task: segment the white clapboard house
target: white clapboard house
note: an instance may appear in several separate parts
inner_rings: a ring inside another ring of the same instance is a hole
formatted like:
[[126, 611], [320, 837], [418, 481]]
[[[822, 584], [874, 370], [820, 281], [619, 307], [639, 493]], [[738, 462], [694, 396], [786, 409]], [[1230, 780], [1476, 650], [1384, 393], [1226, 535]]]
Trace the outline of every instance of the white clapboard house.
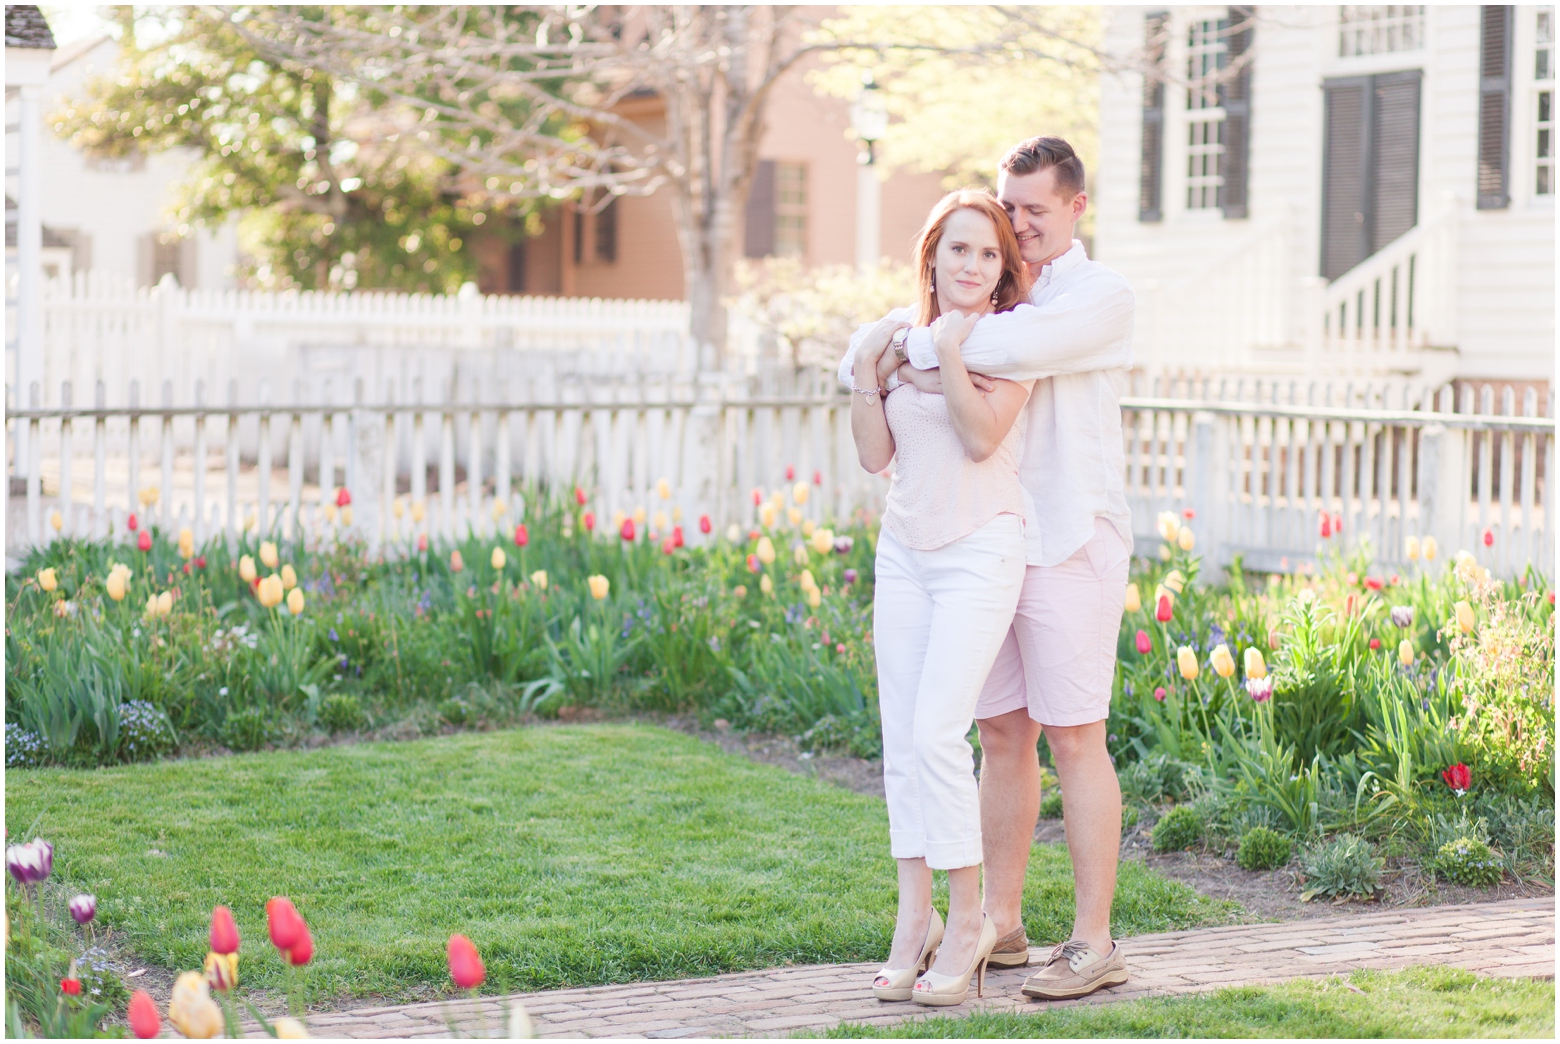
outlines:
[[1105, 76], [1102, 93], [1101, 156], [1096, 187], [1096, 254], [1129, 277], [1139, 293], [1138, 360], [1150, 371], [1290, 374], [1311, 376], [1401, 375], [1430, 384], [1452, 379], [1550, 383], [1555, 369], [1554, 8], [1528, 6], [1314, 6], [1114, 8], [1107, 14], [1109, 51], [1141, 70]]

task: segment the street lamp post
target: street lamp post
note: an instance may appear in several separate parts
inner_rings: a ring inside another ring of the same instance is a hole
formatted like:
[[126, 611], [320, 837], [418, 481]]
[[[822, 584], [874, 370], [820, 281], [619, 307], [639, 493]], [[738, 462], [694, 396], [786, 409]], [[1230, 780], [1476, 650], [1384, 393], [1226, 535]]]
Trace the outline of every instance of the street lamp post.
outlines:
[[865, 274], [879, 263], [881, 256], [881, 185], [876, 171], [875, 143], [882, 138], [887, 128], [888, 116], [881, 92], [870, 71], [862, 75], [862, 87], [852, 108], [852, 120], [856, 139], [864, 146], [858, 153], [856, 236], [856, 264], [858, 273]]

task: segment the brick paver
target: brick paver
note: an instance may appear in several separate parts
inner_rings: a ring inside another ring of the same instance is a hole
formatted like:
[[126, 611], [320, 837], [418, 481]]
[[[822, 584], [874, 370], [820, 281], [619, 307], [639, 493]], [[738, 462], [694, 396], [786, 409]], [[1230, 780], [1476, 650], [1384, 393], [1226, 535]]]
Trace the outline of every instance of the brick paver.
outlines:
[[[1203, 991], [1227, 986], [1331, 975], [1369, 968], [1388, 970], [1423, 964], [1454, 966], [1493, 976], [1553, 978], [1555, 969], [1555, 900], [1541, 897], [1488, 904], [1398, 910], [1305, 922], [1235, 926], [1147, 935], [1121, 941], [1133, 978], [1125, 985], [1073, 1003], [1098, 1003]], [[885, 1024], [929, 1013], [915, 1004], [879, 1004], [868, 991], [877, 963], [787, 967], [701, 979], [562, 990], [494, 998], [355, 1009], [312, 1015], [308, 1028], [318, 1037], [402, 1038], [448, 1036], [451, 1021], [464, 1034], [501, 1029], [513, 1000], [523, 1002], [540, 1037], [643, 1037], [647, 1038], [784, 1036], [798, 1030], [823, 1029], [844, 1021]], [[992, 970], [986, 977], [986, 996], [936, 1013], [958, 1015], [981, 1009], [1038, 1011], [1053, 1006], [1024, 999], [1018, 990], [1030, 969]]]

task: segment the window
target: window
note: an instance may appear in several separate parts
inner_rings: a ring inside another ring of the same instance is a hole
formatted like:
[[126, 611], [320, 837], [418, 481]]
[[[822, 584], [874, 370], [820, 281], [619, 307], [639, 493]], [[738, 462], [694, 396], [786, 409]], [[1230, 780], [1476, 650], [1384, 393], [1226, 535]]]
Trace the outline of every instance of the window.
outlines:
[[1346, 57], [1418, 50], [1424, 46], [1424, 5], [1344, 5], [1339, 7], [1339, 57]]
[[594, 246], [595, 258], [598, 262], [611, 263], [617, 261], [618, 237], [618, 198], [613, 196], [595, 215]]
[[1187, 154], [1187, 209], [1207, 209], [1219, 207], [1220, 190], [1224, 184], [1225, 112], [1220, 105], [1219, 76], [1226, 63], [1228, 50], [1225, 33], [1228, 27], [1225, 21], [1208, 19], [1193, 22], [1189, 28], [1187, 70], [1188, 149]]
[[807, 167], [805, 163], [778, 162], [775, 166], [775, 197], [774, 254], [783, 257], [805, 257], [807, 252]]
[[1422, 73], [1418, 70], [1324, 80], [1324, 133], [1321, 274], [1328, 279], [1336, 279], [1416, 225]]
[[1535, 194], [1540, 195], [1553, 195], [1555, 190], [1554, 175], [1553, 78], [1553, 32], [1554, 8], [1542, 8], [1535, 12], [1536, 18], [1534, 77], [1540, 86], [1535, 95]]

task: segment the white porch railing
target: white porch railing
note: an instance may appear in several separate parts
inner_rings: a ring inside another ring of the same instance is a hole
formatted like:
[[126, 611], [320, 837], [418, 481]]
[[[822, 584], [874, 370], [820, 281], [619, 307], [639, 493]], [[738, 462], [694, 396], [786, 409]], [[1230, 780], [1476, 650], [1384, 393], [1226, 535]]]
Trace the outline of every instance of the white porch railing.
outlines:
[[[207, 404], [200, 386], [193, 403], [107, 407], [101, 386], [92, 407], [73, 406], [71, 389], [61, 388], [62, 405], [12, 411], [7, 420], [12, 448], [24, 428], [31, 454], [12, 471], [25, 477], [24, 492], [7, 528], [12, 552], [61, 536], [129, 538], [124, 515], [136, 509], [143, 524], [193, 528], [197, 539], [246, 531], [290, 537], [315, 530], [339, 486], [351, 491], [354, 529], [373, 546], [404, 547], [418, 535], [492, 534], [513, 524], [521, 510], [514, 492], [528, 482], [583, 486], [603, 525], [616, 511], [681, 514], [687, 536], [697, 542], [696, 518], [707, 513], [719, 528], [756, 519], [751, 490], [802, 481], [812, 488], [804, 513], [819, 522], [880, 509], [887, 483], [860, 470], [849, 434], [849, 398], [838, 393], [760, 398], [743, 382], [712, 376], [700, 382], [647, 384], [631, 391], [605, 384], [544, 401], [511, 395], [502, 383], [439, 396], [369, 395], [359, 382], [349, 402]], [[1201, 550], [1221, 566], [1240, 554], [1252, 569], [1292, 570], [1338, 543], [1319, 539], [1319, 515], [1341, 519], [1344, 544], [1367, 536], [1378, 561], [1402, 568], [1406, 536], [1434, 535], [1446, 555], [1465, 547], [1491, 568], [1510, 575], [1531, 565], [1554, 574], [1553, 403], [1528, 392], [1520, 408], [1509, 390], [1498, 407], [1487, 390], [1477, 403], [1470, 389], [1455, 413], [1449, 388], [1418, 402], [1337, 405], [1297, 401], [1270, 388], [1267, 400], [1130, 397], [1122, 400], [1127, 493], [1144, 553], [1153, 546], [1153, 521], [1160, 510], [1193, 508]]]

